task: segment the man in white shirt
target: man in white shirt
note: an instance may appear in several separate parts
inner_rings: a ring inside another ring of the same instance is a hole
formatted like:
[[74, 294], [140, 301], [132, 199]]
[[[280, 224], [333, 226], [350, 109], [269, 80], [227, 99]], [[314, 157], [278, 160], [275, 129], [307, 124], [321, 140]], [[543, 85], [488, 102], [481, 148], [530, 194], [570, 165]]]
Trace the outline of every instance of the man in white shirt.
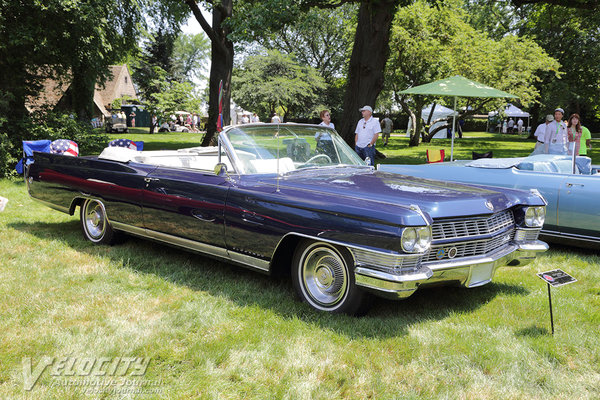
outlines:
[[508, 121], [508, 133], [511, 134], [515, 132], [513, 130], [514, 126], [514, 121], [511, 117]]
[[381, 127], [379, 121], [372, 117], [373, 110], [370, 106], [366, 105], [359, 110], [362, 114], [363, 118], [359, 121], [355, 130], [355, 150], [360, 157], [364, 160], [368, 160], [369, 165], [374, 166], [375, 155], [376, 153], [375, 148], [375, 144], [381, 132]]
[[549, 154], [567, 154], [567, 125], [562, 119], [565, 111], [561, 108], [557, 108], [554, 113], [554, 120], [547, 125], [544, 138], [544, 153]]
[[545, 132], [548, 125], [550, 123], [555, 119], [552, 115], [548, 114], [545, 118], [545, 122], [539, 125], [536, 130], [534, 134], [534, 137], [535, 135], [537, 141], [534, 149], [538, 149], [538, 147], [543, 147], [544, 145]]
[[524, 126], [523, 120], [519, 118], [517, 121], [517, 125], [518, 133], [521, 134], [523, 130], [523, 124]]

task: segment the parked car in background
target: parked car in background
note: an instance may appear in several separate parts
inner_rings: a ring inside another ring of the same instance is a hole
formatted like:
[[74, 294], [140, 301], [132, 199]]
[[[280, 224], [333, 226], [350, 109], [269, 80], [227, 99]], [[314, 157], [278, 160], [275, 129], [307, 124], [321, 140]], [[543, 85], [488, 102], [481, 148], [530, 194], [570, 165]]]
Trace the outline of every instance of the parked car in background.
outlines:
[[393, 172], [418, 177], [465, 183], [490, 185], [500, 187], [539, 191], [547, 201], [546, 218], [541, 234], [546, 240], [586, 247], [600, 245], [600, 207], [597, 202], [600, 197], [600, 166], [591, 165], [591, 158], [580, 156], [576, 158], [575, 174], [573, 174], [572, 156], [542, 154], [528, 157], [499, 159], [487, 158], [470, 161], [460, 161], [421, 165], [378, 165], [381, 171]]
[[[158, 151], [136, 151], [126, 148], [108, 147], [100, 155], [75, 158], [54, 154], [34, 153], [34, 162], [27, 171], [27, 187], [31, 196], [58, 210], [72, 214], [79, 207], [82, 230], [85, 238], [97, 244], [111, 244], [123, 232], [203, 253], [265, 273], [289, 271], [297, 295], [315, 309], [330, 312], [360, 313], [366, 311], [371, 293], [395, 299], [406, 298], [419, 288], [435, 285], [459, 285], [472, 288], [490, 283], [498, 267], [525, 265], [549, 247], [537, 238], [546, 213], [544, 201], [539, 194], [514, 190], [481, 188], [428, 180], [378, 171], [366, 165], [334, 130], [322, 126], [293, 124], [258, 124], [228, 127], [218, 135], [218, 146]], [[317, 146], [317, 139], [330, 141], [327, 146]]]

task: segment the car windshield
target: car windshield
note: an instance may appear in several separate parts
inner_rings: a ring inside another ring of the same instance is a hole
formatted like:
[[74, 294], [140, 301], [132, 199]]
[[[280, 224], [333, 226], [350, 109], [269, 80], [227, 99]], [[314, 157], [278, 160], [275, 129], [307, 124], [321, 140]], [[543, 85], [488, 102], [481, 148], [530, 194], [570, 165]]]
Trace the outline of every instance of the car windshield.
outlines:
[[321, 168], [345, 166], [366, 166], [365, 162], [354, 152], [334, 130], [317, 125], [313, 126], [286, 124], [276, 125], [263, 124], [250, 126], [234, 127], [220, 134], [225, 135], [233, 150], [236, 163], [243, 174], [277, 173], [282, 174], [309, 168]]

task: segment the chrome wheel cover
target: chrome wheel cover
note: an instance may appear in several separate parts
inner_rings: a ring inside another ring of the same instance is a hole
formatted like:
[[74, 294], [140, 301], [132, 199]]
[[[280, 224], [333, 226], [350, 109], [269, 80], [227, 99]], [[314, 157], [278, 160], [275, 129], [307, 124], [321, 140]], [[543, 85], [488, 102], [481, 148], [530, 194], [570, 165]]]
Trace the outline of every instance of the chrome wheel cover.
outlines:
[[86, 202], [84, 213], [84, 224], [87, 235], [93, 241], [98, 241], [104, 236], [107, 222], [104, 208], [102, 204], [96, 201], [91, 200]]
[[303, 254], [300, 272], [304, 290], [310, 299], [318, 305], [328, 308], [336, 305], [347, 295], [348, 281], [348, 271], [342, 256], [332, 248], [323, 246], [322, 244], [316, 244], [306, 249]]

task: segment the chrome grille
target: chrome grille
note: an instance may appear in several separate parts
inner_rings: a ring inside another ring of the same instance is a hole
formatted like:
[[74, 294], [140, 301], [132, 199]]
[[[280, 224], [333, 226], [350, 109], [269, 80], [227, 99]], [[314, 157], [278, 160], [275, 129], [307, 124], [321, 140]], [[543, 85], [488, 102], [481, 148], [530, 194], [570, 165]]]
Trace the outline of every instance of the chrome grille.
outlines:
[[388, 254], [364, 250], [358, 249], [351, 249], [358, 266], [364, 266], [390, 273], [399, 274], [404, 274], [415, 273], [421, 264], [422, 254], [414, 255], [408, 255]]
[[506, 211], [493, 215], [490, 217], [485, 217], [462, 220], [435, 222], [432, 226], [432, 230], [433, 240], [460, 239], [489, 234], [493, 234], [513, 225], [514, 225], [514, 219], [511, 211]]
[[469, 241], [460, 243], [453, 243], [442, 245], [432, 245], [430, 251], [425, 255], [423, 262], [441, 261], [451, 259], [448, 255], [451, 249], [455, 248], [456, 252], [453, 259], [464, 257], [484, 255], [504, 246], [512, 240], [514, 235], [514, 229], [510, 229], [509, 231], [489, 239], [473, 241]]

